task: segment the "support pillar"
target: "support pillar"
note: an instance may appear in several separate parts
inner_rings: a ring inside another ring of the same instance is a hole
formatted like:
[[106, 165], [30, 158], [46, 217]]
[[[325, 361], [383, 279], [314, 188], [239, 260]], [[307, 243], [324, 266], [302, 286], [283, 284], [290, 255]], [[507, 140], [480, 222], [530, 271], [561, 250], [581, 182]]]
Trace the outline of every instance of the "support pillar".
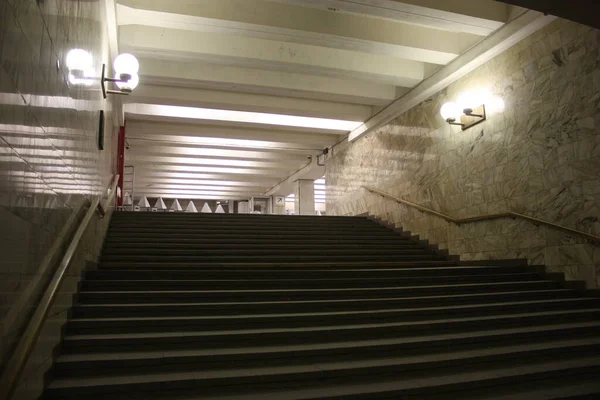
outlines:
[[119, 130], [118, 142], [117, 167], [117, 172], [119, 175], [118, 186], [120, 190], [121, 195], [117, 199], [117, 206], [121, 207], [123, 206], [124, 192], [124, 166], [125, 160], [124, 156], [125, 148], [125, 126], [121, 126]]
[[314, 190], [314, 180], [305, 179], [301, 179], [294, 182], [295, 201], [295, 211], [296, 215], [315, 215]]

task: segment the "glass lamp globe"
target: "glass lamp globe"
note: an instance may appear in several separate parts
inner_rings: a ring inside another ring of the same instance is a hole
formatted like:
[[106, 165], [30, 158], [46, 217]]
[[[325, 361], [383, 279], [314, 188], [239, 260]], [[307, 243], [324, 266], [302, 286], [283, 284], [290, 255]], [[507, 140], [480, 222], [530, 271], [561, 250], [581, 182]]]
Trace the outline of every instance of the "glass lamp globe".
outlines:
[[139, 62], [136, 57], [131, 54], [127, 53], [123, 53], [116, 57], [114, 61], [113, 65], [115, 72], [119, 74], [123, 74], [123, 73], [132, 75], [137, 75], [139, 71]]
[[82, 71], [83, 76], [83, 71], [87, 71], [93, 68], [93, 59], [92, 55], [88, 51], [81, 49], [73, 49], [68, 52], [66, 59], [66, 64], [68, 69], [72, 71], [74, 70], [78, 71]]
[[479, 103], [477, 97], [475, 93], [471, 91], [467, 91], [458, 96], [457, 101], [459, 109], [461, 113], [466, 109], [472, 109], [484, 103]]
[[489, 111], [494, 112], [503, 112], [505, 109], [505, 103], [503, 99], [497, 96], [492, 96], [488, 103], [486, 103], [486, 106]]
[[[115, 82], [115, 83], [119, 88], [120, 89], [124, 91], [132, 91], [138, 86], [139, 82], [139, 77], [137, 74], [133, 74], [131, 78], [126, 82]], [[120, 79], [120, 72], [117, 72], [115, 76], [116, 79]]]
[[458, 119], [462, 113], [461, 110], [457, 104], [453, 102], [446, 102], [441, 108], [440, 113], [442, 117], [444, 120], [453, 119]]

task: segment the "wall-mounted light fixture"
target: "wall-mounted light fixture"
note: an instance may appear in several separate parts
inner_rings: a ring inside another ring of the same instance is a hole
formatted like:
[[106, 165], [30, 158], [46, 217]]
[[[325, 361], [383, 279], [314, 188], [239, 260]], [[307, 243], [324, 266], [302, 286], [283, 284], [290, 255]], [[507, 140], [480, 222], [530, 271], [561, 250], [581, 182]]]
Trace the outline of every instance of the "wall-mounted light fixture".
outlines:
[[486, 107], [490, 108], [494, 111], [504, 111], [504, 101], [498, 97], [493, 96], [488, 90], [484, 89], [476, 92], [465, 92], [458, 96], [457, 102], [448, 102], [443, 105], [440, 112], [445, 121], [452, 125], [460, 125], [463, 131], [472, 127], [486, 120], [487, 116]]
[[[125, 53], [116, 57], [113, 64], [113, 68], [115, 72], [115, 78], [106, 77], [108, 67], [104, 64], [102, 65], [101, 84], [104, 99], [109, 94], [129, 95], [139, 84], [139, 63], [135, 56]], [[69, 71], [69, 82], [74, 85], [87, 86], [91, 86], [98, 79], [95, 71], [93, 58], [91, 53], [82, 49], [73, 49], [68, 52], [66, 59], [66, 64]], [[120, 90], [107, 90], [106, 85], [107, 82], [113, 82]]]
[[[108, 94], [128, 95], [136, 88], [139, 83], [139, 78], [138, 74], [139, 70], [139, 63], [136, 57], [128, 53], [123, 53], [116, 57], [113, 63], [113, 67], [115, 71], [115, 78], [110, 78], [106, 77], [106, 65], [103, 63], [102, 70], [102, 75], [101, 82], [103, 97], [106, 98]], [[106, 90], [106, 82], [111, 82], [115, 83], [119, 90]]]
[[69, 83], [74, 85], [91, 86], [94, 81], [94, 73], [93, 58], [90, 52], [82, 49], [72, 49], [67, 53], [66, 60], [66, 65], [69, 71], [68, 74]]

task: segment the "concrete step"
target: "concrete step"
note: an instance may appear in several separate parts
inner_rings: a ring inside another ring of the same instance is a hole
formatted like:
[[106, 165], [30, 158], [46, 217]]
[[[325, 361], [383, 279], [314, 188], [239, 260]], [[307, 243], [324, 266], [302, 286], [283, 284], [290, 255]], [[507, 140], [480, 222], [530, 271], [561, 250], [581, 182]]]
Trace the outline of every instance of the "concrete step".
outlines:
[[563, 299], [557, 301], [545, 300], [541, 301], [498, 303], [493, 304], [448, 306], [413, 309], [407, 308], [358, 311], [320, 312], [300, 312], [284, 314], [211, 316], [143, 317], [134, 316], [117, 318], [76, 318], [71, 320], [68, 326], [68, 333], [73, 335], [92, 334], [100, 331], [104, 333], [173, 332], [246, 329], [316, 327], [323, 326], [341, 326], [347, 324], [368, 324], [380, 322], [390, 323], [453, 318], [469, 318], [483, 316], [543, 312], [568, 310], [589, 309], [597, 306], [597, 299], [590, 298], [576, 301], [567, 301]]
[[288, 279], [198, 279], [169, 279], [155, 280], [135, 279], [125, 280], [121, 279], [113, 280], [101, 279], [103, 280], [86, 279], [81, 285], [82, 291], [105, 291], [123, 290], [127, 291], [140, 290], [241, 290], [264, 289], [318, 289], [363, 288], [389, 286], [399, 287], [406, 286], [429, 286], [439, 284], [512, 282], [531, 281], [542, 278], [538, 273], [525, 273], [503, 274], [494, 275], [489, 274], [412, 277], [390, 278], [383, 277], [359, 278], [322, 278], [300, 279], [296, 278]]
[[[190, 248], [186, 249], [176, 248], [170, 249], [149, 247], [143, 250], [122, 248], [123, 247], [106, 249], [103, 253], [104, 257], [114, 257], [135, 255], [184, 256], [206, 256], [233, 255], [294, 255], [328, 256], [332, 255], [339, 256], [343, 255], [360, 256], [377, 256], [382, 254], [382, 249], [359, 249], [351, 247], [344, 249], [295, 249], [291, 251], [285, 248], [268, 248], [263, 248], [229, 249], [200, 249]], [[389, 248], [385, 250], [385, 254], [391, 257], [414, 254], [430, 254], [431, 250], [415, 246], [413, 247]]]
[[302, 365], [326, 362], [334, 357], [341, 362], [378, 358], [404, 356], [420, 354], [425, 355], [437, 354], [448, 349], [467, 351], [490, 349], [494, 351], [509, 346], [532, 344], [532, 339], [536, 339], [535, 344], [539, 346], [556, 346], [556, 342], [586, 343], [599, 340], [600, 324], [583, 323], [558, 325], [544, 327], [490, 330], [477, 332], [418, 337], [385, 339], [282, 346], [248, 347], [220, 349], [202, 349], [129, 351], [121, 353], [112, 352], [61, 354], [55, 365], [53, 376], [60, 378], [84, 377], [98, 375], [116, 375], [127, 374], [130, 370], [153, 372], [166, 366], [172, 371], [192, 368], [196, 370], [208, 370], [225, 367], [232, 364], [245, 368], [259, 367], [267, 363], [271, 365]]
[[68, 335], [64, 337], [63, 346], [66, 352], [72, 353], [118, 351], [127, 351], [133, 349], [137, 351], [160, 348], [165, 349], [214, 348], [218, 347], [227, 348], [274, 345], [286, 345], [361, 340], [408, 337], [452, 333], [464, 333], [488, 330], [491, 326], [495, 329], [514, 329], [572, 323], [597, 323], [600, 317], [600, 308], [580, 309], [470, 317], [399, 322], [381, 322], [340, 325], [325, 325], [304, 327], [245, 329], [241, 326], [232, 330], [182, 330], [154, 332], [144, 332]]
[[583, 299], [578, 291], [565, 289], [541, 290], [514, 292], [516, 291], [492, 293], [398, 298], [362, 298], [350, 300], [335, 299], [331, 300], [308, 300], [261, 302], [213, 302], [191, 303], [128, 303], [94, 304], [79, 303], [75, 304], [72, 310], [72, 318], [93, 318], [128, 317], [134, 315], [140, 317], [165, 316], [188, 316], [209, 315], [213, 316], [291, 313], [309, 310], [316, 312], [323, 311], [366, 311], [374, 309], [412, 308], [416, 309], [439, 306], [474, 305], [481, 305], [504, 302], [536, 301], [543, 300], [565, 300], [578, 302]]
[[129, 267], [100, 268], [91, 272], [110, 274], [125, 272], [132, 273], [138, 272], [142, 274], [146, 273], [157, 274], [164, 273], [166, 278], [174, 276], [168, 274], [191, 274], [186, 276], [193, 277], [195, 273], [204, 277], [208, 274], [223, 274], [227, 276], [239, 276], [234, 274], [240, 273], [242, 278], [246, 273], [250, 276], [259, 276], [266, 273], [266, 277], [288, 276], [288, 274], [308, 274], [301, 277], [319, 278], [332, 273], [337, 276], [353, 276], [357, 274], [366, 274], [371, 277], [378, 273], [387, 274], [400, 274], [404, 276], [424, 276], [433, 274], [450, 275], [460, 274], [471, 275], [493, 273], [509, 273], [528, 272], [545, 273], [545, 268], [538, 266], [499, 266], [488, 265], [464, 266], [452, 261], [441, 261], [437, 263], [422, 262], [408, 263], [378, 263], [374, 266], [366, 266], [362, 263], [335, 263], [331, 265], [320, 263], [305, 263], [284, 267], [277, 264], [273, 265], [269, 264], [230, 265], [226, 268], [219, 266], [206, 266], [191, 268], [183, 267], [179, 268], [171, 267], [143, 267], [139, 266]]
[[218, 254], [214, 255], [202, 254], [192, 255], [148, 254], [104, 255], [100, 257], [101, 263], [108, 262], [147, 262], [155, 264], [159, 263], [214, 262], [232, 263], [255, 262], [309, 262], [313, 261], [320, 262], [353, 261], [351, 262], [364, 261], [413, 261], [425, 261], [446, 260], [446, 256], [438, 255], [432, 252], [420, 251], [414, 252], [372, 255], [354, 254], [271, 254], [250, 255], [232, 252], [228, 254]]
[[313, 239], [322, 238], [334, 238], [338, 240], [342, 240], [349, 239], [353, 240], [386, 238], [391, 239], [402, 235], [393, 231], [337, 231], [321, 229], [317, 231], [313, 230], [299, 231], [285, 230], [249, 230], [245, 231], [213, 230], [192, 229], [188, 230], [171, 229], [163, 229], [152, 227], [127, 230], [117, 230], [108, 232], [107, 236], [113, 238], [120, 238], [132, 236], [138, 237], [159, 237], [166, 236], [182, 238], [223, 238], [234, 239], [238, 238], [242, 239], [250, 236], [256, 239], [267, 239], [290, 238], [301, 239], [309, 237]]
[[93, 280], [133, 280], [137, 279], [148, 280], [177, 279], [243, 279], [247, 280], [256, 279], [296, 279], [363, 278], [389, 278], [470, 275], [533, 273], [543, 274], [545, 269], [536, 267], [522, 267], [518, 266], [508, 267], [475, 266], [471, 267], [449, 266], [451, 267], [401, 268], [390, 268], [336, 269], [326, 268], [304, 269], [300, 270], [296, 269], [279, 268], [225, 269], [221, 268], [205, 269], [165, 269], [161, 270], [137, 268], [101, 269], [86, 272], [86, 279]]
[[367, 246], [387, 246], [409, 244], [415, 245], [417, 243], [406, 237], [400, 236], [393, 236], [382, 238], [364, 238], [360, 239], [348, 238], [341, 240], [337, 238], [329, 236], [321, 238], [304, 237], [301, 241], [296, 238], [290, 238], [283, 236], [272, 240], [259, 237], [248, 236], [246, 237], [231, 237], [226, 235], [216, 238], [212, 236], [196, 236], [184, 237], [158, 236], [147, 237], [125, 236], [113, 237], [109, 235], [106, 237], [105, 246], [121, 245], [125, 246], [142, 244], [147, 246], [151, 245], [168, 246], [172, 244], [211, 245], [257, 245], [270, 246], [274, 245], [278, 246], [299, 245], [315, 245], [328, 246], [332, 245], [345, 246], [354, 246], [358, 245]]
[[328, 289], [308, 289], [224, 290], [176, 290], [94, 291], [82, 290], [78, 295], [78, 300], [83, 303], [113, 303], [144, 302], [155, 303], [198, 302], [245, 301], [249, 302], [266, 301], [348, 299], [368, 298], [413, 297], [451, 295], [533, 290], [544, 290], [559, 289], [559, 283], [547, 280], [535, 280], [537, 281], [480, 283], [464, 284], [448, 284], [413, 286], [387, 286], [363, 288]]
[[110, 227], [110, 231], [133, 230], [141, 228], [154, 228], [174, 230], [193, 230], [197, 229], [208, 230], [221, 230], [234, 231], [257, 230], [259, 229], [264, 231], [277, 230], [305, 231], [309, 230], [313, 231], [322, 229], [326, 230], [351, 232], [354, 231], [389, 231], [389, 228], [379, 224], [370, 222], [358, 224], [353, 223], [351, 224], [346, 223], [342, 224], [320, 223], [322, 224], [312, 222], [302, 223], [298, 223], [291, 221], [287, 223], [258, 224], [249, 222], [244, 224], [238, 223], [230, 223], [230, 224], [218, 222], [211, 223], [169, 222], [160, 222], [156, 224], [149, 223], [143, 224], [133, 222], [131, 223], [111, 223]]
[[[537, 379], [564, 376], [576, 373], [600, 373], [600, 357], [586, 356], [595, 345], [582, 345], [541, 349], [516, 346], [502, 354], [494, 354], [490, 351], [450, 353], [442, 355], [391, 358], [378, 360], [340, 363], [325, 363], [307, 366], [286, 366], [208, 371], [165, 372], [160, 374], [139, 374], [135, 375], [55, 380], [48, 388], [47, 398], [72, 398], [90, 395], [95, 396], [102, 394], [112, 397], [126, 395], [127, 391], [148, 392], [185, 389], [206, 395], [239, 394], [250, 391], [279, 389], [293, 385], [297, 397], [300, 388], [313, 391], [333, 385], [350, 385], [354, 388], [345, 394], [356, 394], [359, 387], [365, 392], [365, 384], [372, 384], [373, 380], [379, 380], [378, 391], [390, 392], [411, 391], [425, 388], [431, 392], [454, 391], [458, 385], [467, 393], [470, 387], [478, 388]], [[494, 363], [496, 368], [482, 370], [481, 367]], [[520, 359], [527, 359], [527, 364], [519, 363]], [[383, 379], [388, 385], [380, 385]], [[337, 395], [342, 395], [338, 388]], [[561, 361], [552, 360], [559, 357]]]
[[266, 261], [226, 262], [222, 261], [214, 262], [165, 262], [161, 263], [155, 262], [113, 261], [105, 261], [101, 263], [100, 268], [107, 269], [116, 268], [120, 269], [125, 268], [163, 269], [168, 268], [178, 269], [227, 268], [287, 268], [312, 269], [320, 267], [341, 268], [373, 268], [388, 267], [392, 268], [411, 267], [427, 267], [454, 266], [459, 264], [455, 261], [429, 260], [418, 261], [420, 260], [402, 261], [323, 261], [301, 262], [279, 261]]
[[130, 220], [141, 221], [150, 219], [175, 220], [184, 220], [188, 221], [193, 220], [233, 221], [241, 221], [248, 220], [261, 223], [269, 221], [287, 221], [291, 220], [298, 221], [329, 221], [333, 222], [344, 221], [350, 222], [363, 221], [371, 221], [368, 218], [359, 216], [330, 216], [294, 215], [249, 214], [227, 214], [193, 213], [179, 213], [145, 212], [118, 212], [113, 214], [112, 221]]
[[[162, 251], [193, 250], [220, 250], [253, 249], [273, 249], [291, 251], [289, 252], [309, 250], [318, 251], [338, 251], [357, 250], [371, 251], [375, 250], [384, 251], [400, 249], [421, 248], [422, 244], [406, 240], [396, 240], [391, 241], [372, 243], [358, 243], [348, 244], [336, 242], [329, 244], [307, 244], [303, 242], [273, 243], [266, 244], [259, 241], [243, 243], [206, 243], [182, 242], [184, 243], [156, 241], [151, 248]], [[115, 252], [138, 251], [141, 249], [149, 249], [148, 242], [114, 242], [108, 243], [104, 246], [103, 251], [110, 252]]]

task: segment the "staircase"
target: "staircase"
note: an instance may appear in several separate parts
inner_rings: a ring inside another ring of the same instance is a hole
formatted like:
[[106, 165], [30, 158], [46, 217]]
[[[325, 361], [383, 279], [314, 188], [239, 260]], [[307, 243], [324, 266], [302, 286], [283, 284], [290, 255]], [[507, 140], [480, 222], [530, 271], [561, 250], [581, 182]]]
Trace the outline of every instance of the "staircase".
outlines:
[[137, 213], [114, 213], [98, 270], [86, 272], [45, 395], [45, 399], [236, 399], [284, 400], [297, 399], [600, 399], [600, 299], [566, 286], [541, 268], [518, 265], [461, 266], [421, 243], [365, 218], [203, 214]]

